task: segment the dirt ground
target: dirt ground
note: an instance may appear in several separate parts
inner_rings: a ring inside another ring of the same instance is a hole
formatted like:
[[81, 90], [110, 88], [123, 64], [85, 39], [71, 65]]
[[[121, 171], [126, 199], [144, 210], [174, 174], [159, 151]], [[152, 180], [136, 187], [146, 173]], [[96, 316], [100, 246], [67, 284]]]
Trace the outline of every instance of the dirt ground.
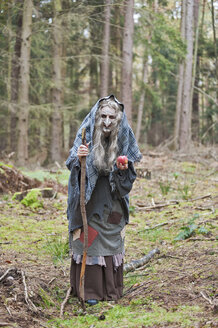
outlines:
[[[168, 311], [176, 311], [179, 306], [198, 306], [203, 310], [195, 327], [217, 327], [218, 299], [216, 262], [217, 258], [216, 239], [217, 220], [216, 209], [218, 200], [217, 189], [217, 167], [214, 157], [208, 152], [200, 156], [192, 154], [191, 159], [166, 153], [151, 153], [144, 157], [137, 169], [139, 176], [131, 193], [131, 206], [135, 212], [130, 219], [130, 228], [127, 232], [126, 262], [135, 258], [134, 243], [140, 248], [138, 256], [143, 256], [147, 249], [157, 247], [161, 251], [150, 262], [130, 274], [136, 276], [136, 282], [129, 284], [128, 275], [124, 278], [124, 297], [118, 301], [124, 306], [128, 305], [132, 299], [143, 299], [146, 311], [151, 311], [150, 300], [154, 301]], [[0, 327], [18, 327], [22, 328], [47, 327], [48, 320], [59, 316], [60, 308], [69, 286], [69, 258], [58, 264], [54, 263], [49, 255], [28, 254], [28, 244], [25, 252], [19, 251], [12, 245], [10, 240], [3, 239], [0, 243]], [[174, 243], [171, 234], [179, 230], [184, 223], [182, 216], [186, 213], [186, 218], [197, 211], [205, 215], [198, 217], [198, 225], [205, 224], [211, 228], [207, 234], [193, 234], [190, 238]], [[197, 187], [192, 190], [192, 195], [183, 198], [183, 202], [161, 207], [156, 206], [170, 203], [173, 199], [179, 178], [175, 178], [177, 173], [181, 176], [181, 184], [185, 175], [193, 185], [197, 183]], [[160, 222], [164, 223], [162, 233], [166, 233], [167, 237], [163, 234], [160, 238], [147, 240], [140, 233], [141, 229], [151, 229]], [[16, 215], [11, 208], [5, 205], [12, 199], [5, 199], [5, 192], [0, 199], [0, 217]], [[158, 188], [161, 180], [164, 183], [168, 182], [172, 191], [163, 195]], [[79, 309], [80, 305], [74, 297], [65, 307], [69, 313], [73, 307]], [[32, 218], [37, 221], [40, 213], [32, 212]], [[62, 208], [58, 214], [64, 216], [66, 211]], [[141, 216], [147, 218], [145, 223], [141, 223]], [[167, 327], [181, 327], [178, 325], [168, 324]], [[146, 177], [147, 172], [151, 172], [151, 179]], [[51, 203], [43, 205], [52, 209]], [[55, 213], [49, 212], [51, 216], [57, 215], [57, 208]], [[66, 201], [66, 195], [62, 194], [62, 200]], [[26, 214], [30, 209], [22, 209]], [[34, 240], [35, 246], [39, 242]], [[151, 327], [165, 327], [165, 325]], [[145, 244], [145, 249], [140, 245]], [[63, 224], [67, 227], [67, 221]]]

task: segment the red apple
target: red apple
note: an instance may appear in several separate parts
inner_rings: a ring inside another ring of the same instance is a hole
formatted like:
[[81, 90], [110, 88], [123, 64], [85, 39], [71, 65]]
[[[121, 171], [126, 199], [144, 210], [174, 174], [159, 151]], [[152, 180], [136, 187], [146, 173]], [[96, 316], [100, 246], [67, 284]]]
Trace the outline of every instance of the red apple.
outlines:
[[128, 159], [127, 156], [119, 156], [117, 159], [117, 161], [123, 165], [127, 164], [128, 163]]

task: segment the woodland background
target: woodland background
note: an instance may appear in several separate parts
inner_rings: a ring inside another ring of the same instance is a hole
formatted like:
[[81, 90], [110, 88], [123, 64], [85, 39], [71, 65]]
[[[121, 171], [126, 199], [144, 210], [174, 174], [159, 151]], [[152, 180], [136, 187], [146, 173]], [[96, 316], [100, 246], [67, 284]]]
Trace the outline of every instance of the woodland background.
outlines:
[[214, 144], [218, 141], [217, 126], [217, 95], [216, 80], [218, 72], [217, 56], [216, 19], [217, 2], [210, 0], [186, 0], [182, 1], [168, 0], [151, 1], [131, 0], [0, 0], [0, 7], [0, 132], [0, 147], [1, 157], [9, 157], [21, 166], [33, 163], [45, 165], [55, 161], [64, 163], [80, 123], [99, 97], [114, 94], [125, 106], [127, 115], [142, 149], [152, 146], [167, 145], [172, 149], [187, 150], [192, 141], [198, 144]]
[[[0, 221], [0, 326], [18, 328], [69, 328], [73, 327], [86, 328], [118, 327], [123, 328], [147, 327], [164, 328], [217, 328], [218, 299], [217, 286], [217, 207], [218, 203], [217, 186], [217, 143], [218, 139], [217, 118], [217, 78], [218, 70], [217, 57], [216, 18], [217, 2], [212, 0], [156, 0], [152, 1], [130, 0], [0, 0]], [[124, 272], [124, 296], [117, 302], [99, 302], [95, 307], [88, 307], [85, 316], [77, 298], [70, 298], [60, 319], [61, 308], [69, 287], [70, 262], [68, 240], [68, 222], [66, 216], [69, 171], [63, 166], [80, 123], [98, 98], [113, 93], [123, 103], [143, 155], [140, 165], [136, 165], [137, 177], [130, 195], [130, 222], [126, 230], [126, 246], [125, 263], [141, 258], [154, 250], [158, 250], [148, 263], [131, 272]]]

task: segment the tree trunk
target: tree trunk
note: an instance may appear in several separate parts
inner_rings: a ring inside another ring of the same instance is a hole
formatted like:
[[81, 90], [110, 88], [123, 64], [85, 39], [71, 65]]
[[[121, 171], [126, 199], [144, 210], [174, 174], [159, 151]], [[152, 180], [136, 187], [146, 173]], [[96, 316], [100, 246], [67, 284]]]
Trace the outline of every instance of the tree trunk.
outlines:
[[109, 75], [109, 55], [110, 35], [110, 18], [111, 4], [111, 0], [106, 0], [105, 3], [104, 20], [105, 20], [103, 36], [102, 53], [101, 75], [100, 95], [102, 97], [104, 97], [108, 95]]
[[61, 161], [61, 156], [62, 134], [62, 117], [61, 113], [62, 99], [62, 75], [61, 77], [62, 71], [61, 59], [62, 51], [62, 37], [61, 32], [62, 30], [60, 14], [61, 9], [61, 0], [54, 0], [54, 8], [53, 31], [53, 82], [54, 86], [52, 92], [52, 96], [53, 110], [52, 115], [51, 150], [51, 160], [59, 162]]
[[[101, 54], [101, 50], [99, 45], [102, 41], [103, 37], [102, 38], [103, 23], [98, 21], [92, 20], [90, 20], [89, 28], [90, 32], [90, 47], [91, 57], [89, 67], [90, 84], [89, 85], [89, 98], [90, 106], [92, 106], [96, 101], [96, 95], [99, 99], [100, 97], [100, 82], [99, 73], [100, 69], [99, 64], [100, 64], [98, 58], [100, 58]], [[102, 8], [103, 6], [103, 0], [89, 0], [90, 4], [94, 9], [92, 13], [94, 17], [98, 17], [98, 19], [102, 20], [103, 14]]]
[[[178, 84], [177, 94], [176, 111], [175, 123], [174, 132], [174, 146], [176, 150], [179, 146], [178, 142], [179, 142], [180, 123], [182, 104], [182, 98], [184, 79], [184, 61], [179, 65]], [[185, 33], [186, 13], [186, 0], [184, 0], [183, 2], [182, 0], [181, 24], [180, 28], [181, 32], [181, 36], [184, 42], [185, 40]]]
[[133, 42], [134, 22], [133, 18], [134, 10], [134, 0], [126, 0], [125, 3], [126, 7], [125, 16], [124, 33], [123, 40], [123, 53], [122, 58], [123, 56], [122, 75], [122, 89], [121, 93], [122, 95], [122, 101], [125, 105], [125, 109], [129, 123], [131, 124], [132, 122], [132, 71], [133, 49]]
[[[216, 81], [218, 78], [218, 66], [217, 49], [216, 32], [216, 19], [214, 11], [215, 5], [214, 7], [214, 2], [215, 1], [211, 0], [211, 6], [212, 22], [213, 31], [214, 45], [215, 62], [215, 71]], [[218, 90], [217, 90], [218, 88], [216, 88], [216, 96], [218, 99]]]
[[179, 149], [188, 149], [191, 139], [191, 117], [190, 112], [192, 99], [191, 98], [192, 74], [193, 50], [193, 7], [194, 3], [190, 0], [187, 0], [186, 5], [187, 10], [186, 11], [186, 28], [185, 28], [187, 44], [187, 52], [185, 61], [184, 78], [184, 82], [182, 98], [181, 122], [180, 126], [179, 143]]
[[114, 90], [117, 92], [115, 92], [118, 99], [121, 99], [121, 78], [122, 72], [121, 74], [122, 66], [121, 60], [122, 48], [122, 29], [121, 31], [122, 24], [121, 20], [123, 7], [117, 7], [115, 11], [115, 26], [116, 24], [115, 31], [115, 45], [114, 43], [115, 50], [116, 60], [115, 58], [115, 63], [113, 63], [113, 65], [115, 68], [115, 83]]
[[139, 142], [141, 126], [142, 122], [143, 111], [145, 98], [145, 84], [149, 83], [148, 82], [148, 61], [149, 60], [145, 59], [145, 62], [143, 66], [143, 82], [140, 99], [139, 102], [138, 115], [137, 120], [136, 137], [137, 142]]
[[[195, 89], [194, 91], [194, 86], [197, 85], [198, 87], [199, 75], [199, 64], [198, 49], [199, 29], [199, 1], [201, 0], [195, 0], [194, 3], [194, 20], [195, 40], [194, 54], [193, 63], [193, 70], [192, 83], [191, 92], [190, 113], [192, 125], [192, 130], [193, 139], [198, 140], [199, 134], [199, 104], [198, 93]], [[191, 136], [191, 132], [190, 130], [190, 134]]]
[[[19, 86], [20, 65], [21, 45], [22, 22], [22, 14], [21, 10], [20, 10], [17, 15], [18, 15], [16, 22], [16, 36], [15, 41], [11, 66], [11, 70], [10, 81], [7, 83], [10, 83], [9, 110], [10, 117], [9, 138], [9, 143], [8, 148], [10, 152], [16, 152], [17, 144], [17, 115], [18, 92]], [[22, 0], [16, 0], [14, 4], [15, 8], [17, 3], [21, 3]]]
[[19, 165], [26, 165], [28, 158], [28, 124], [29, 102], [29, 80], [30, 78], [29, 74], [30, 66], [30, 57], [31, 37], [32, 13], [33, 5], [32, 0], [24, 0], [23, 11], [22, 29], [21, 42], [20, 70], [19, 92], [18, 97], [18, 104], [19, 108], [18, 117], [18, 142], [17, 157]]

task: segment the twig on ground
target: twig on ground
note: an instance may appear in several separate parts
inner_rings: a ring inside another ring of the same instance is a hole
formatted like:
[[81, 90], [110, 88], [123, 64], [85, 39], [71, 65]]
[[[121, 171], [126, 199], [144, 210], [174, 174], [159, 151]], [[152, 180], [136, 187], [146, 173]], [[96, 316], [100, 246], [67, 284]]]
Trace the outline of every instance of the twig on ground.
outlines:
[[135, 271], [142, 271], [150, 265], [146, 265], [148, 264], [146, 262], [144, 265], [140, 267], [135, 269]]
[[13, 268], [10, 268], [7, 270], [6, 271], [0, 278], [0, 282], [3, 280], [12, 269]]
[[184, 258], [175, 256], [172, 255], [165, 254], [161, 257], [163, 258], [167, 258], [166, 257], [178, 259], [180, 260]]
[[64, 276], [66, 276], [66, 273], [62, 267], [61, 270], [62, 271]]
[[146, 228], [142, 230], [138, 231], [141, 232], [149, 230], [154, 230], [155, 229], [163, 226], [169, 224], [169, 222], [165, 222], [158, 224], [152, 227]]
[[215, 212], [213, 206], [211, 207], [195, 207], [194, 209], [203, 211], [208, 210], [212, 211], [213, 214]]
[[[145, 205], [140, 203], [136, 203], [137, 206], [136, 209], [146, 211], [151, 211], [156, 209], [160, 209], [164, 207], [166, 207], [172, 205], [176, 205], [180, 203], [180, 202], [184, 202], [184, 200], [173, 200], [163, 204], [157, 204], [154, 206], [145, 206]], [[192, 199], [188, 199], [185, 201], [189, 202], [193, 202], [201, 199], [210, 198], [212, 197], [211, 194], [209, 194], [207, 195], [202, 196]]]
[[209, 195], [202, 196], [192, 199], [188, 200], [190, 201], [194, 201], [207, 198], [211, 198], [211, 194], [207, 194]]
[[49, 286], [56, 278], [57, 277], [55, 277], [51, 279], [48, 283]]
[[151, 251], [145, 256], [141, 258], [138, 260], [134, 260], [129, 263], [125, 264], [123, 270], [124, 272], [128, 272], [136, 270], [135, 269], [140, 267], [147, 263], [155, 254], [159, 254], [160, 252], [160, 250], [156, 248]]
[[205, 295], [203, 291], [200, 292], [200, 293], [202, 297], [212, 305], [213, 305], [213, 303], [210, 298]]
[[151, 211], [157, 209], [161, 209], [161, 208], [176, 204], [179, 204], [179, 201], [171, 201], [173, 202], [162, 204], [158, 204], [154, 206], [152, 206], [144, 207], [144, 205], [139, 203], [137, 204], [138, 208], [136, 209], [146, 211]]
[[36, 307], [30, 299], [28, 294], [28, 290], [27, 288], [25, 274], [23, 270], [21, 270], [22, 277], [23, 281], [24, 289], [25, 300], [30, 309], [31, 310], [35, 312], [39, 312], [38, 311]]
[[64, 317], [63, 316], [63, 314], [64, 308], [70, 296], [71, 290], [72, 292], [72, 287], [69, 287], [69, 289], [67, 291], [66, 297], [65, 298], [61, 305], [60, 314], [60, 318]]
[[150, 273], [146, 273], [144, 274], [136, 274], [125, 276], [125, 278], [139, 277], [142, 276], [148, 276], [149, 274]]
[[214, 238], [190, 238], [185, 240], [187, 241], [185, 242], [194, 241], [192, 242], [199, 241], [214, 241], [218, 239]]
[[9, 306], [8, 308], [6, 304], [4, 304], [6, 308], [6, 309], [10, 316], [12, 316], [11, 312], [9, 308]]
[[4, 322], [0, 322], [0, 327], [14, 327], [14, 325], [10, 323]]
[[127, 296], [127, 295], [131, 294], [140, 288], [144, 286], [144, 287], [150, 283], [153, 284], [151, 283], [155, 283], [151, 280], [148, 281], [144, 282], [143, 282], [140, 284], [131, 286], [124, 294], [123, 297]]
[[57, 191], [56, 190], [53, 196], [52, 196], [51, 200], [54, 200], [55, 199], [57, 195]]

